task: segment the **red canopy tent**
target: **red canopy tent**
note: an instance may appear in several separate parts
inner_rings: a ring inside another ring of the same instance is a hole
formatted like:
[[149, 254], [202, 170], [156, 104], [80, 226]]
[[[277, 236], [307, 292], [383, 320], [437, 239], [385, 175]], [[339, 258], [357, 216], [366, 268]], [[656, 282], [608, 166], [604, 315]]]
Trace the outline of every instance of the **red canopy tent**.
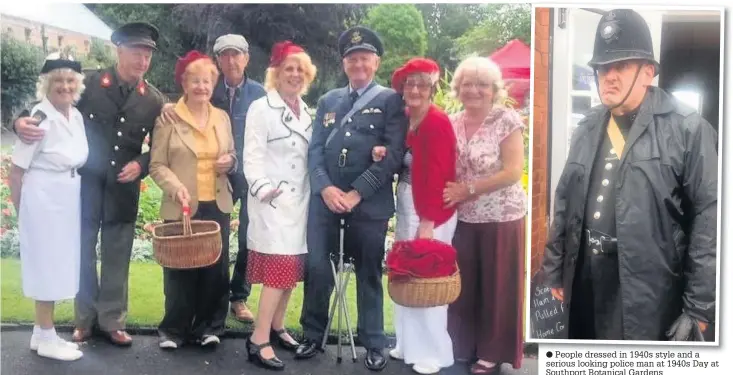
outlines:
[[517, 103], [517, 107], [523, 107], [525, 104], [525, 98], [529, 92], [531, 75], [531, 48], [518, 39], [514, 39], [502, 47], [491, 54], [490, 59], [496, 63], [501, 69], [502, 73], [502, 77], [505, 82], [510, 97], [514, 99]]

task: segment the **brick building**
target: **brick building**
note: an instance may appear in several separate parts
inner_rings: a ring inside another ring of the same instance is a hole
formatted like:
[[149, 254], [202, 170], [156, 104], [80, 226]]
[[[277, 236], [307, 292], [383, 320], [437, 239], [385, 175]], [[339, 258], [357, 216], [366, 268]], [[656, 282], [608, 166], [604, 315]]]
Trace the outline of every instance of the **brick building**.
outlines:
[[[566, 160], [572, 132], [587, 110], [601, 103], [596, 92], [594, 75], [587, 65], [592, 55], [595, 30], [603, 11], [599, 9], [559, 8], [535, 8], [533, 132], [531, 254], [531, 276], [539, 270], [552, 216], [555, 189]], [[640, 14], [644, 17], [651, 30], [654, 52], [661, 65], [660, 73], [654, 84], [668, 91], [687, 104], [696, 109], [717, 129], [720, 110], [720, 79], [721, 25], [722, 13], [718, 10], [641, 10]]]
[[103, 42], [110, 52], [114, 46], [110, 41], [110, 37], [113, 30], [100, 19], [83, 4], [67, 3], [49, 3], [42, 6], [34, 6], [19, 2], [4, 5], [0, 14], [0, 25], [3, 36], [7, 35], [17, 40], [43, 48], [45, 38], [46, 53], [63, 50], [71, 46], [76, 52], [77, 58], [81, 58], [90, 52], [93, 37]]

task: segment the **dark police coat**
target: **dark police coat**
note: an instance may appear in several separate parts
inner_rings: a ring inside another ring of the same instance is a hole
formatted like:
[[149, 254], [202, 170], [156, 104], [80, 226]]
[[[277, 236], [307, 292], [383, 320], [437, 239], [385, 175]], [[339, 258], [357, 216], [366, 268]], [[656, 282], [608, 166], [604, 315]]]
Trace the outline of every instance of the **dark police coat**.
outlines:
[[[84, 117], [86, 133], [89, 145], [89, 154], [87, 162], [78, 172], [84, 177], [102, 179], [105, 183], [102, 205], [103, 205], [103, 222], [136, 222], [140, 189], [140, 181], [147, 176], [149, 167], [149, 153], [142, 153], [142, 147], [146, 136], [153, 131], [155, 120], [160, 114], [163, 105], [167, 100], [156, 88], [143, 80], [125, 95], [117, 77], [116, 69], [113, 67], [89, 74], [84, 78], [85, 89], [77, 107]], [[142, 171], [137, 180], [127, 183], [118, 183], [118, 175], [126, 164], [134, 160], [139, 163]], [[152, 134], [149, 138], [152, 146]]]
[[[614, 195], [613, 211], [617, 241], [618, 273], [622, 323], [618, 335], [624, 340], [664, 340], [666, 331], [682, 311], [702, 321], [713, 322], [715, 317], [716, 267], [717, 155], [716, 151], [717, 135], [712, 126], [691, 109], [681, 106], [672, 96], [653, 86], [648, 92], [626, 139], [626, 145], [608, 193]], [[589, 192], [592, 166], [606, 133], [609, 111], [602, 107], [595, 107], [579, 125], [573, 137], [568, 158], [556, 191], [554, 216], [550, 236], [545, 248], [542, 271], [547, 286], [564, 288], [565, 304], [584, 303], [590, 301], [573, 301], [572, 289], [586, 221], [587, 205], [596, 204], [598, 192]]]
[[[401, 96], [391, 89], [372, 83], [361, 96], [370, 95], [370, 90], [380, 90], [379, 94], [351, 116], [346, 117], [352, 106], [348, 87], [331, 90], [319, 99], [313, 129], [313, 133], [309, 149], [308, 162], [312, 193], [320, 198], [321, 189], [333, 185], [346, 192], [355, 189], [360, 193], [362, 200], [352, 213], [353, 218], [372, 220], [388, 220], [393, 214], [395, 209], [392, 183], [402, 164], [408, 123]], [[387, 156], [379, 162], [372, 162], [372, 148], [378, 145], [387, 146]]]

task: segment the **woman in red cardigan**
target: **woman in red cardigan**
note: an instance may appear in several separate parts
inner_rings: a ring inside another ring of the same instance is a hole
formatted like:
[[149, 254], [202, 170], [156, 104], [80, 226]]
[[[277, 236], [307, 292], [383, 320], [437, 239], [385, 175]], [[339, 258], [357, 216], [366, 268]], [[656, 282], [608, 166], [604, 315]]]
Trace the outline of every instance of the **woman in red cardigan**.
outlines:
[[[456, 174], [456, 138], [448, 116], [432, 103], [440, 73], [439, 66], [433, 60], [422, 58], [413, 58], [394, 72], [391, 83], [394, 89], [403, 95], [409, 120], [409, 131], [406, 139], [407, 147], [397, 189], [397, 204], [395, 242], [417, 238], [430, 238], [450, 244], [457, 224], [456, 208], [446, 208], [443, 199], [443, 189], [448, 182], [454, 182]], [[441, 368], [453, 366], [452, 342], [447, 330], [447, 305], [428, 308], [410, 308], [394, 304], [394, 320], [397, 344], [390, 352], [390, 356], [413, 366], [413, 370], [422, 374], [431, 374], [439, 372]], [[385, 150], [378, 146], [374, 151], [375, 160], [381, 160]]]

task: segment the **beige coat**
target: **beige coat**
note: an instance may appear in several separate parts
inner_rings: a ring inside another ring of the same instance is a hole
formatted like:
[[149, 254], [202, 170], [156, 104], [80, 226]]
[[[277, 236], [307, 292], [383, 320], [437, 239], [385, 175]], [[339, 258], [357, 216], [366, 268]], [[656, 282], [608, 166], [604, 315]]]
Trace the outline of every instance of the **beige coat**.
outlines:
[[[192, 217], [196, 212], [198, 207], [197, 190], [197, 165], [196, 142], [194, 135], [196, 125], [181, 99], [176, 105], [175, 112], [181, 120], [171, 124], [163, 124], [160, 116], [156, 121], [152, 139], [150, 171], [150, 176], [163, 191], [160, 215], [165, 220], [180, 220], [182, 216], [182, 207], [176, 199], [176, 194], [181, 187], [185, 186], [191, 197], [190, 207]], [[218, 157], [228, 153], [234, 160], [233, 166], [237, 166], [234, 143], [228, 113], [209, 104], [210, 115], [219, 146]], [[232, 187], [227, 174], [218, 174], [216, 180], [216, 200], [219, 210], [225, 213], [229, 213], [233, 210]]]

